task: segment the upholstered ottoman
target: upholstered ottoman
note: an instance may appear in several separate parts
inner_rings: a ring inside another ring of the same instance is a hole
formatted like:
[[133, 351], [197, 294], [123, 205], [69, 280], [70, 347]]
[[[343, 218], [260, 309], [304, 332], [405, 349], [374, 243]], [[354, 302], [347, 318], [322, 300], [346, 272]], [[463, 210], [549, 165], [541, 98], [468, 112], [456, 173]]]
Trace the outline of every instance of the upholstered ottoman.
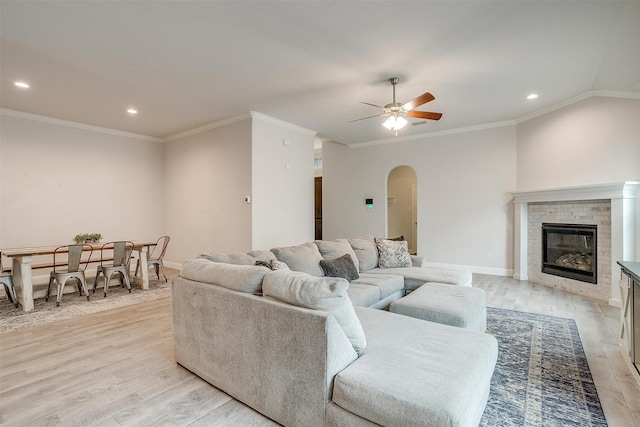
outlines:
[[484, 290], [478, 288], [458, 286], [433, 282], [428, 282], [406, 296], [391, 303], [389, 308], [391, 312], [438, 323], [485, 332], [486, 328], [486, 296]]

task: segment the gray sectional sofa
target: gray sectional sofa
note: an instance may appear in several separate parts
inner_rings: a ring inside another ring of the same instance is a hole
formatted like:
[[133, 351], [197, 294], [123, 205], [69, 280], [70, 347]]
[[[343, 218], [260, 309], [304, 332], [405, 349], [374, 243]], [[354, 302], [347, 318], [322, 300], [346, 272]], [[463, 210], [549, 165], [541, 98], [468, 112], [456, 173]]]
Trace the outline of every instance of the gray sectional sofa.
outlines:
[[343, 255], [350, 255], [358, 272], [358, 278], [350, 281], [348, 293], [353, 305], [374, 308], [387, 308], [391, 302], [403, 297], [407, 291], [413, 291], [426, 282], [433, 282], [464, 286], [471, 286], [472, 274], [466, 270], [456, 270], [428, 267], [423, 257], [409, 255], [409, 264], [402, 267], [383, 268], [379, 267], [379, 253], [374, 236], [366, 236], [359, 238], [309, 242], [294, 246], [274, 248], [269, 251], [263, 250], [252, 251], [247, 254], [206, 253], [199, 257], [215, 262], [249, 265], [254, 265], [256, 261], [268, 261], [276, 259], [285, 263], [291, 270], [304, 272], [314, 276], [325, 276], [319, 261], [335, 259]]
[[[293, 247], [231, 255], [207, 254], [184, 263], [180, 276], [174, 279], [172, 287], [173, 320], [176, 361], [205, 380], [268, 417], [285, 426], [477, 426], [485, 408], [498, 351], [496, 339], [482, 332], [435, 323], [377, 309], [399, 299], [420, 280], [449, 279], [452, 285], [470, 286], [470, 274], [430, 270], [423, 267], [406, 267], [409, 277], [391, 273], [392, 268], [372, 267], [364, 251], [358, 255], [358, 241], [353, 247], [347, 239], [330, 242], [313, 242]], [[348, 282], [345, 278], [324, 276], [323, 268], [315, 269], [320, 260], [341, 258], [345, 242], [351, 247], [359, 278]]]

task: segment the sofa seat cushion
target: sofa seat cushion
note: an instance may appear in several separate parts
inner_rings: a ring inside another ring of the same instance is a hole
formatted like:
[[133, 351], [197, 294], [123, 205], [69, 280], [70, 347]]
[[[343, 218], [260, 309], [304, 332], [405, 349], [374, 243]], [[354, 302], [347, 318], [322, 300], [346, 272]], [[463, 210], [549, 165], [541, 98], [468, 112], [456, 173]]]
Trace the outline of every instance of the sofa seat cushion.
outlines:
[[423, 284], [427, 282], [434, 282], [450, 284], [461, 286], [471, 286], [472, 282], [472, 272], [463, 270], [451, 270], [438, 268], [422, 267], [402, 267], [390, 269], [377, 268], [367, 271], [367, 273], [376, 274], [389, 274], [391, 273], [403, 276], [405, 279], [404, 284], [406, 290], [414, 290], [418, 288]]
[[247, 265], [239, 265], [217, 262], [213, 262], [206, 259], [199, 258], [185, 261], [180, 272], [180, 276], [184, 278], [200, 282], [222, 286], [222, 287], [240, 292], [258, 294], [262, 291], [262, 282], [265, 275], [271, 271], [269, 268], [263, 266]]
[[389, 311], [407, 316], [438, 323], [485, 332], [486, 328], [486, 295], [483, 289], [439, 283], [428, 282], [406, 296], [390, 304]]
[[351, 285], [358, 284], [365, 284], [377, 287], [380, 292], [379, 299], [383, 299], [395, 293], [404, 289], [404, 279], [402, 276], [390, 274], [377, 274], [361, 273], [359, 279], [351, 281]]
[[369, 307], [377, 303], [380, 299], [380, 290], [378, 287], [368, 284], [351, 282], [347, 291], [353, 305], [353, 306], [364, 307]]
[[285, 262], [291, 270], [306, 273], [312, 276], [316, 276], [320, 277], [324, 276], [324, 272], [320, 266], [320, 262], [323, 258], [316, 244], [312, 242], [308, 242], [295, 246], [271, 248], [271, 251], [279, 261]]
[[488, 334], [424, 321], [379, 310], [356, 307], [357, 312], [368, 340], [367, 352], [339, 373], [334, 380], [333, 402], [344, 409], [374, 423], [387, 426], [407, 426], [422, 425], [445, 426], [478, 426], [488, 398], [490, 383], [497, 359], [498, 347], [496, 339]]

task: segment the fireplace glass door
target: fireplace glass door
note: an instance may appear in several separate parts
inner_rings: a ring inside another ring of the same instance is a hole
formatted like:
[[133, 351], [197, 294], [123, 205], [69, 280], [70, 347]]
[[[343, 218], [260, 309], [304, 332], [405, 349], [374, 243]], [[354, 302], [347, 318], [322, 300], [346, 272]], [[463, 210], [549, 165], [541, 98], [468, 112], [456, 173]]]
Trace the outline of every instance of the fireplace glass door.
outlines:
[[597, 283], [597, 225], [554, 224], [544, 223], [542, 227], [543, 240], [542, 249], [542, 272], [590, 283]]

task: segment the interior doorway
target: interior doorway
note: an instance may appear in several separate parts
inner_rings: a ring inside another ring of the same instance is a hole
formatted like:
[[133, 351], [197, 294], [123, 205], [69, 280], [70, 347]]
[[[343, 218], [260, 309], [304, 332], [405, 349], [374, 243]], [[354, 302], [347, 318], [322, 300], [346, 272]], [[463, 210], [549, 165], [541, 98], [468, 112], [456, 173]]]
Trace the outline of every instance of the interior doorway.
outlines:
[[418, 210], [417, 201], [417, 176], [415, 170], [409, 166], [398, 166], [389, 173], [387, 184], [387, 233], [389, 238], [397, 238], [402, 236], [407, 240], [410, 254], [417, 254], [417, 214]]
[[315, 240], [322, 240], [322, 177], [314, 177], [314, 201], [315, 223]]

